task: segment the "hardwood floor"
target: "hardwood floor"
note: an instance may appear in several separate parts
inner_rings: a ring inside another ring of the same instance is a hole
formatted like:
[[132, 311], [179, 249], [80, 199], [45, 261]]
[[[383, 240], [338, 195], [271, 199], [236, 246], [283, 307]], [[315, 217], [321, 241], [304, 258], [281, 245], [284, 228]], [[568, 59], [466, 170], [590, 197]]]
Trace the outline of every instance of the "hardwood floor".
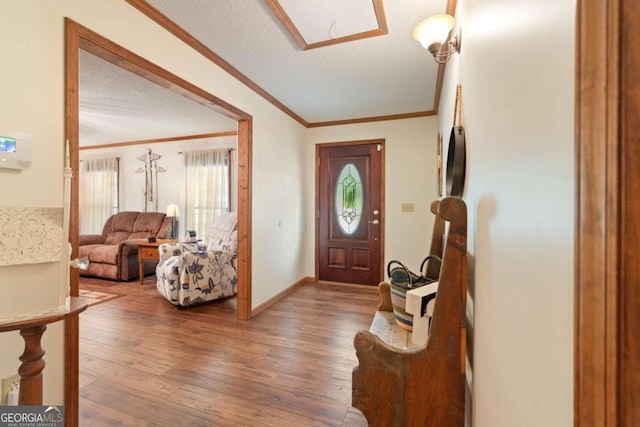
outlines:
[[80, 316], [80, 426], [339, 426], [356, 422], [351, 405], [351, 373], [357, 362], [352, 340], [357, 330], [368, 328], [378, 303], [377, 289], [370, 287], [347, 287], [312, 284], [304, 285], [250, 321], [237, 321], [235, 298], [181, 310], [171, 305], [155, 290], [155, 276], [149, 276], [142, 287], [137, 281], [122, 283], [82, 278], [80, 288], [122, 294], [123, 297], [92, 306]]

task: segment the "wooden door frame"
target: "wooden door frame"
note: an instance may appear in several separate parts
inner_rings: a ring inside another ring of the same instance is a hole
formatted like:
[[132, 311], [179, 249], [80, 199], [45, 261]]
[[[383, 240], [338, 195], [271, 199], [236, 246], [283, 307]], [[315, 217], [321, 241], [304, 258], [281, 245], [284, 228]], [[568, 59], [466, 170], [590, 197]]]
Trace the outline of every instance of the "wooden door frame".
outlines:
[[[219, 113], [238, 121], [238, 274], [237, 317], [241, 320], [248, 320], [252, 317], [251, 246], [251, 188], [252, 166], [252, 116], [232, 105], [150, 62], [68, 18], [65, 18], [65, 140], [69, 141], [71, 166], [74, 171], [79, 171], [79, 50], [83, 49], [116, 65], [214, 110]], [[79, 392], [79, 320], [77, 316], [65, 322], [65, 426], [78, 426]], [[79, 221], [79, 188], [77, 179], [72, 181], [70, 223], [70, 242], [72, 246], [72, 257], [78, 256]], [[78, 296], [78, 270], [72, 270], [71, 279], [71, 296]]]
[[628, 184], [623, 152], [628, 141], [624, 138], [623, 119], [625, 104], [622, 78], [628, 52], [622, 49], [622, 35], [633, 23], [622, 12], [623, 0], [578, 0], [576, 34], [576, 179], [575, 301], [574, 380], [574, 425], [579, 426], [608, 426], [629, 425], [624, 404], [620, 402], [625, 396], [621, 380], [624, 367], [624, 345], [620, 340], [626, 328], [622, 316], [628, 303], [623, 297], [626, 271], [634, 266], [624, 264], [625, 230], [624, 210], [626, 203], [623, 191]]
[[319, 148], [376, 144], [382, 144], [380, 163], [381, 176], [380, 189], [381, 216], [380, 214], [380, 269], [379, 276], [381, 281], [384, 277], [385, 235], [386, 214], [385, 199], [385, 182], [386, 177], [385, 168], [385, 139], [380, 139], [362, 140], [320, 143], [316, 143], [315, 158], [315, 208], [314, 212], [315, 224], [315, 275], [314, 279], [316, 283], [320, 283], [319, 276], [319, 219], [318, 214], [320, 206], [320, 182], [319, 184], [320, 170], [319, 160], [320, 152]]

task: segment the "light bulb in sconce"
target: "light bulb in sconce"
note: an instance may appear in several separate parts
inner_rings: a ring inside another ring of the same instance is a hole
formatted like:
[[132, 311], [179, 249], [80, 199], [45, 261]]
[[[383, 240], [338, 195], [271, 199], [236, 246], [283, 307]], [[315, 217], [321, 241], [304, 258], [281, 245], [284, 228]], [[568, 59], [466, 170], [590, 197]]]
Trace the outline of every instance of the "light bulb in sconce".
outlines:
[[439, 14], [428, 18], [418, 24], [413, 31], [413, 37], [416, 40], [433, 55], [437, 63], [442, 64], [447, 62], [450, 58], [452, 53], [460, 51], [460, 39], [459, 35], [454, 35], [449, 39], [449, 35], [455, 24], [455, 20], [452, 16], [445, 14]]

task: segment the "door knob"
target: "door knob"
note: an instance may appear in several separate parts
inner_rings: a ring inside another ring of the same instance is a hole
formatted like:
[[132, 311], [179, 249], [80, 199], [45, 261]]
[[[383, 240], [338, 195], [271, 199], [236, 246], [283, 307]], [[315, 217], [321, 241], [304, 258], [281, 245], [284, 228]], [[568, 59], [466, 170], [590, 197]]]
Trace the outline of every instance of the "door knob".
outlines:
[[373, 221], [369, 221], [367, 222], [374, 225], [378, 225], [379, 224], [379, 220], [375, 219]]

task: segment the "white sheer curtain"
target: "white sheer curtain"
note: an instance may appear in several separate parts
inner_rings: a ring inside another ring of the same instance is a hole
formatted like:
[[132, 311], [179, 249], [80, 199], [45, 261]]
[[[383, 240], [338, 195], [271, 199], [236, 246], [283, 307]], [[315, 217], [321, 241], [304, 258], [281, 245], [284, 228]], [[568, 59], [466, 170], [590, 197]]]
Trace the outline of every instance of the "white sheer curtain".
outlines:
[[187, 151], [183, 152], [185, 177], [185, 225], [187, 230], [196, 230], [198, 238], [203, 238], [208, 224], [219, 214], [230, 211], [230, 149], [210, 149], [208, 150]]
[[103, 159], [89, 159], [81, 161], [80, 173], [78, 181], [80, 186], [79, 199], [80, 234], [100, 234], [108, 217], [118, 212], [119, 198], [118, 190], [119, 170], [119, 158], [105, 158]]

